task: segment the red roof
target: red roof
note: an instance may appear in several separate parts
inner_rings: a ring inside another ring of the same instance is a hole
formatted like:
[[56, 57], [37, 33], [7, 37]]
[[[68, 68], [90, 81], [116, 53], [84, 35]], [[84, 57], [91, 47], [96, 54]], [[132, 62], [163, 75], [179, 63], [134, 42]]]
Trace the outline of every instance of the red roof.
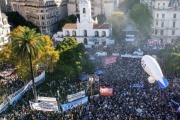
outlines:
[[110, 24], [94, 24], [93, 27], [93, 29], [109, 29], [110, 28]]
[[62, 29], [77, 29], [77, 24], [75, 23], [66, 23], [63, 27]]
[[[93, 24], [93, 29], [109, 29], [110, 28], [110, 24]], [[66, 23], [63, 27], [62, 29], [77, 29], [77, 24], [75, 23]]]

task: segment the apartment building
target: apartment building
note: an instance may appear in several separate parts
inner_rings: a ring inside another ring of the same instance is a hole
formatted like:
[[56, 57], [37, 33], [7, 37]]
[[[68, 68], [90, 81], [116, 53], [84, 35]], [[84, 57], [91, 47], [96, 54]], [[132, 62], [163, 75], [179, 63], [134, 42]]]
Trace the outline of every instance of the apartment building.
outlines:
[[[105, 14], [106, 17], [109, 17], [116, 8], [117, 8], [118, 4], [118, 0], [90, 0], [91, 2], [91, 8], [92, 16], [95, 16], [102, 13]], [[68, 15], [74, 14], [76, 14], [74, 15], [79, 14], [79, 10], [80, 10], [79, 6], [79, 2], [83, 0], [68, 0], [67, 8], [68, 10]]]
[[0, 9], [0, 50], [1, 50], [3, 45], [8, 42], [9, 38], [8, 40], [8, 35], [10, 32], [10, 25], [8, 23], [7, 16], [3, 13], [2, 13]]
[[148, 5], [149, 9], [151, 10], [153, 19], [152, 30], [152, 39], [157, 40], [160, 44], [173, 43], [175, 42], [173, 41], [179, 37], [180, 37], [180, 0], [143, 0], [139, 1], [143, 4], [144, 4]]
[[4, 13], [12, 10], [11, 7], [11, 0], [0, 0], [0, 7], [2, 12]]
[[67, 15], [67, 0], [12, 0], [12, 7], [13, 11], [17, 11], [20, 14], [28, 21], [30, 21], [37, 26], [38, 26], [42, 34], [46, 34], [51, 35], [58, 29], [58, 21], [61, 19], [66, 17]]

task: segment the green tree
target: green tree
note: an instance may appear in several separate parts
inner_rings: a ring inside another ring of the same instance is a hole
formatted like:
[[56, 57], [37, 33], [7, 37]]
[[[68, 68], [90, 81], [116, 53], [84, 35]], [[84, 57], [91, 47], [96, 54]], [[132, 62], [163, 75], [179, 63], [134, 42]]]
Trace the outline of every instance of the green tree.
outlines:
[[95, 18], [94, 16], [94, 20], [97, 16], [98, 23], [104, 23], [106, 21], [106, 17], [105, 14], [98, 14]]
[[77, 21], [77, 16], [73, 14], [72, 14], [68, 16], [68, 18], [71, 22], [72, 23], [76, 23]]
[[132, 9], [130, 16], [134, 21], [136, 23], [137, 27], [141, 32], [142, 33], [146, 36], [147, 36], [150, 34], [151, 28], [150, 30], [152, 22], [152, 17], [150, 12], [147, 6], [146, 6], [142, 4], [135, 4]]
[[132, 9], [132, 8], [134, 5], [139, 3], [139, 0], [125, 0], [119, 3], [119, 9], [123, 11], [127, 11], [128, 9]]
[[42, 69], [49, 72], [53, 70], [56, 67], [57, 63], [58, 59], [59, 61], [59, 51], [57, 50], [55, 50], [53, 43], [50, 37], [51, 36], [46, 35], [42, 35], [41, 38], [44, 44], [44, 51], [41, 55], [41, 57], [33, 62], [34, 63], [34, 67], [35, 69], [36, 65], [40, 65], [41, 69]]
[[32, 60], [37, 58], [43, 53], [44, 49], [44, 44], [41, 38], [41, 35], [37, 33], [35, 29], [31, 29], [27, 27], [18, 26], [17, 28], [13, 30], [10, 34], [10, 38], [12, 39], [12, 52], [20, 58], [26, 62], [28, 61], [29, 63], [31, 73], [31, 77], [33, 85], [34, 98], [36, 102], [37, 101], [36, 88], [34, 78], [34, 73], [33, 69]]
[[2, 62], [6, 64], [9, 64], [14, 65], [17, 61], [16, 56], [12, 53], [11, 49], [12, 47], [11, 43], [6, 43], [5, 45], [4, 43], [2, 50], [0, 52], [0, 62]]
[[82, 71], [82, 62], [81, 64], [82, 60], [83, 50], [83, 46], [82, 44], [78, 44], [74, 38], [65, 38], [61, 44], [60, 45], [59, 53], [60, 53], [59, 57], [60, 57], [59, 61], [59, 65], [61, 70], [66, 76], [66, 77], [70, 78], [73, 77], [77, 77]]
[[31, 22], [29, 21], [27, 21], [23, 18], [25, 17], [23, 17], [17, 12], [7, 12], [6, 14], [8, 17], [8, 21], [14, 26], [12, 27], [16, 27], [20, 25], [21, 26], [26, 26], [32, 29], [33, 28], [37, 29], [36, 30], [36, 32], [40, 32], [39, 28]]
[[159, 59], [160, 57], [163, 63], [162, 65], [164, 65], [164, 68], [166, 72], [171, 73], [176, 71], [180, 71], [180, 44], [177, 44], [173, 45], [166, 45], [166, 47], [158, 52], [157, 54]]
[[93, 74], [95, 70], [96, 66], [95, 67], [95, 62], [91, 60], [90, 59], [89, 55], [88, 54], [84, 54], [83, 57], [82, 64], [83, 68], [82, 71], [88, 74]]
[[[45, 70], [45, 71], [49, 72], [55, 69], [57, 64], [57, 62], [59, 58], [59, 51], [57, 50], [55, 50], [52, 40], [51, 41], [50, 36], [46, 35], [42, 35], [41, 38], [44, 44], [44, 50], [40, 57], [32, 61], [34, 73], [37, 75], [37, 69]], [[25, 80], [27, 80], [31, 77], [29, 73], [30, 73], [29, 64], [30, 63], [25, 62], [20, 58], [13, 54], [12, 49], [12, 43], [8, 43], [4, 45], [3, 44], [3, 48], [0, 52], [0, 62], [2, 62], [6, 64], [11, 65], [17, 68], [18, 69], [17, 72], [16, 72], [19, 77]], [[37, 65], [39, 65], [39, 68], [37, 68]]]

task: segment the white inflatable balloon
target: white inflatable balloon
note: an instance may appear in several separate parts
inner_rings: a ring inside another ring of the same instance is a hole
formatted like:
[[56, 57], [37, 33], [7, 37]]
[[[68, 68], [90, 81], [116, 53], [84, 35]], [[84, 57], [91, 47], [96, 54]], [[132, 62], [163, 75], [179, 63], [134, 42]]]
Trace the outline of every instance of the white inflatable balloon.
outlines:
[[155, 79], [153, 77], [149, 76], [148, 79], [149, 83], [154, 83], [155, 81]]
[[159, 65], [155, 59], [149, 55], [144, 55], [141, 59], [141, 64], [143, 68], [154, 80], [158, 81], [159, 86], [162, 88], [164, 88], [168, 86], [168, 82], [166, 78], [165, 79], [162, 73], [161, 69]]

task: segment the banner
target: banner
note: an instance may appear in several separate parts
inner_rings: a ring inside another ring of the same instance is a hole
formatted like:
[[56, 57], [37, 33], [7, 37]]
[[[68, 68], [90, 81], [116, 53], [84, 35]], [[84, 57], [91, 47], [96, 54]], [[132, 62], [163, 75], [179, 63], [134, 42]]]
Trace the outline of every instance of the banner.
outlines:
[[104, 60], [104, 64], [105, 66], [110, 65], [116, 63], [117, 56], [108, 56], [110, 57], [105, 57]]
[[85, 91], [81, 91], [79, 92], [74, 94], [68, 95], [67, 96], [68, 102], [70, 102], [76, 100], [80, 98], [85, 97]]
[[88, 102], [88, 97], [83, 97], [85, 98], [82, 98], [72, 102], [64, 104], [61, 105], [61, 107], [63, 111], [63, 112], [69, 110], [67, 109], [72, 109], [76, 107], [80, 106]]
[[[27, 84], [17, 91], [9, 96], [7, 98], [0, 106], [0, 114], [2, 112], [7, 108], [8, 104], [13, 104], [13, 103], [21, 98], [25, 92], [27, 92], [30, 88], [31, 90], [32, 84], [32, 79], [31, 81], [27, 83]], [[45, 77], [45, 71], [43, 71], [39, 76], [35, 78], [35, 84], [37, 85], [43, 82], [43, 81]]]
[[51, 102], [56, 102], [57, 101], [56, 98], [52, 97], [42, 97], [38, 96], [37, 100], [38, 98], [38, 101]]
[[52, 103], [50, 102], [43, 102], [45, 101], [41, 102], [35, 102], [29, 101], [30, 106], [32, 110], [36, 110], [45, 111], [58, 111], [58, 109], [57, 102]]
[[100, 87], [100, 95], [103, 96], [113, 96], [113, 88], [111, 87]]

